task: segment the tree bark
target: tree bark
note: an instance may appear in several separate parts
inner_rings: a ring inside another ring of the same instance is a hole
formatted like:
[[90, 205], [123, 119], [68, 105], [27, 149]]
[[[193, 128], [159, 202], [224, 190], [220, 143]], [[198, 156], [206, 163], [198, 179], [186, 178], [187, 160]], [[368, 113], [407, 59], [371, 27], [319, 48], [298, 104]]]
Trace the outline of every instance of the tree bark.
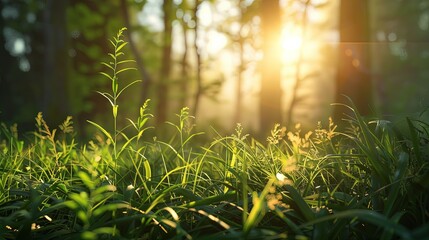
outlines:
[[279, 0], [264, 0], [260, 2], [260, 8], [262, 39], [262, 49], [264, 55], [261, 64], [261, 71], [262, 77], [260, 95], [260, 133], [263, 135], [267, 135], [275, 123], [281, 123], [281, 94], [281, 60], [279, 52], [280, 47], [281, 27], [281, 10], [279, 4]]

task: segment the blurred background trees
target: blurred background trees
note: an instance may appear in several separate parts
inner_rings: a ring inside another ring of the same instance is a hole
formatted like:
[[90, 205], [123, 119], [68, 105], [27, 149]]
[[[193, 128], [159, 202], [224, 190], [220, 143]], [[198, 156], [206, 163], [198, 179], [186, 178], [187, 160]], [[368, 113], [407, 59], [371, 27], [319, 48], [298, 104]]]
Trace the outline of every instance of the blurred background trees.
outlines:
[[[42, 111], [50, 124], [56, 125], [68, 115], [73, 115], [81, 133], [85, 135], [87, 118], [99, 121], [106, 119], [105, 114], [111, 114], [104, 101], [95, 91], [111, 87], [98, 73], [104, 69], [99, 61], [104, 61], [110, 49], [108, 40], [120, 27], [127, 26], [128, 56], [136, 60], [137, 71], [127, 73], [120, 81], [126, 83], [140, 78], [144, 84], [132, 88], [122, 100], [121, 115], [132, 118], [136, 114], [134, 110], [148, 98], [152, 99], [152, 109], [160, 126], [184, 106], [189, 106], [199, 126], [215, 125], [229, 131], [238, 122], [256, 132], [261, 129], [263, 136], [277, 122], [289, 127], [300, 121], [307, 127], [314, 127], [318, 120], [324, 120], [334, 113], [328, 103], [346, 100], [339, 95], [346, 94], [354, 100], [363, 114], [389, 116], [414, 113], [427, 107], [429, 70], [426, 66], [429, 53], [427, 42], [429, 35], [429, 0], [402, 1], [398, 0], [365, 1], [359, 0], [162, 0], [125, 0], [117, 1], [57, 0], [53, 1], [27, 0], [0, 0], [0, 120], [9, 123], [17, 123], [22, 131], [32, 130], [37, 112]], [[342, 112], [336, 112], [337, 117], [341, 118]]]
[[[351, 98], [360, 113], [364, 115], [374, 114], [375, 109], [371, 108], [373, 95], [372, 86], [372, 71], [369, 57], [370, 51], [371, 41], [369, 33], [369, 6], [367, 0], [341, 0], [340, 4], [339, 25], [338, 29], [340, 42], [339, 47], [339, 53], [338, 72], [336, 82], [336, 102], [344, 102], [346, 95]], [[334, 117], [337, 121], [344, 118], [344, 108], [339, 107], [335, 109]]]
[[265, 1], [260, 1], [261, 36], [262, 43], [261, 46], [263, 56], [261, 61], [260, 72], [261, 70], [260, 91], [259, 101], [260, 121], [260, 130], [267, 133], [272, 129], [272, 124], [282, 122], [281, 115], [282, 117], [281, 97], [282, 93], [281, 86], [281, 54], [279, 54], [279, 49], [281, 46], [282, 16], [279, 0], [267, 0]]

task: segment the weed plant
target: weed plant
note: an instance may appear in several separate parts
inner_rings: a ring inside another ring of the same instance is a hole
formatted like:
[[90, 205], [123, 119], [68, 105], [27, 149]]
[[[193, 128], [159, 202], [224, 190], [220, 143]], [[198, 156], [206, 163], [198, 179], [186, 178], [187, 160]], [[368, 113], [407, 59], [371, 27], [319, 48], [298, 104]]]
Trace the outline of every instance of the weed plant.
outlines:
[[112, 83], [112, 92], [99, 92], [112, 106], [113, 127], [108, 127], [89, 121], [99, 132], [86, 144], [76, 144], [72, 118], [68, 117], [57, 129], [51, 129], [46, 123], [41, 113], [37, 115], [33, 138], [25, 142], [18, 138], [17, 126], [0, 125], [0, 239], [401, 239], [429, 239], [429, 123], [418, 119], [406, 118], [401, 129], [394, 123], [382, 120], [367, 121], [357, 113], [351, 101], [348, 107], [353, 115], [347, 117], [348, 129], [339, 133], [331, 119], [325, 128], [321, 122], [312, 132], [302, 133], [299, 125], [289, 130], [276, 124], [266, 142], [258, 142], [248, 135], [239, 124], [232, 136], [216, 136], [211, 142], [202, 143], [195, 138], [204, 133], [194, 132], [192, 119], [187, 108], [183, 108], [176, 120], [168, 123], [173, 129], [172, 134], [167, 140], [159, 138], [148, 140], [144, 136], [149, 127], [148, 120], [153, 116], [148, 113], [149, 101], [139, 108], [139, 117], [135, 120], [128, 119], [128, 126], [119, 126], [119, 108], [117, 100], [126, 89], [138, 80], [122, 88], [120, 74], [133, 68], [124, 67], [133, 61], [121, 60], [126, 43], [122, 38], [124, 28], [110, 41], [114, 51], [109, 54], [111, 62], [103, 63], [108, 72], [101, 73]]

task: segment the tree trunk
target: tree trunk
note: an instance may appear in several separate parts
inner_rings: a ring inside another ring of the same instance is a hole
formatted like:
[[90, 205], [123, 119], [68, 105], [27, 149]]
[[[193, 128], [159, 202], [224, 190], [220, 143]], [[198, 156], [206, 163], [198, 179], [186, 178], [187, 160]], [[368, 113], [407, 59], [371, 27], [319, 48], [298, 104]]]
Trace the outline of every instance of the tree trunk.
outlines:
[[[340, 35], [339, 62], [336, 86], [337, 85], [336, 102], [349, 104], [343, 95], [350, 97], [356, 106], [361, 115], [370, 115], [370, 105], [373, 99], [372, 92], [372, 85], [370, 72], [369, 45], [369, 41], [368, 4], [368, 0], [342, 0], [340, 4], [340, 12], [339, 27]], [[335, 107], [334, 117], [337, 122], [343, 118], [345, 113], [345, 108], [341, 107]]]
[[[188, 31], [189, 29], [188, 24], [182, 16], [182, 19], [180, 20], [183, 32], [183, 43], [184, 51], [182, 56], [181, 65], [181, 69], [180, 90], [181, 92], [179, 104], [179, 108], [183, 108], [187, 105], [188, 93], [189, 84], [188, 83], [189, 79], [188, 68]], [[183, 12], [185, 12], [187, 8], [187, 2], [183, 0], [180, 6]]]
[[142, 104], [145, 102], [148, 97], [149, 90], [151, 83], [151, 77], [146, 69], [146, 68], [137, 49], [136, 45], [132, 38], [132, 33], [133, 29], [131, 25], [129, 13], [128, 8], [126, 1], [127, 0], [121, 0], [121, 3], [120, 3], [122, 15], [124, 19], [125, 26], [127, 29], [126, 33], [131, 51], [133, 53], [135, 61], [136, 61], [137, 69], [139, 72], [143, 82], [141, 98], [142, 100], [139, 102]]
[[199, 36], [198, 32], [199, 24], [198, 18], [197, 15], [198, 9], [201, 3], [201, 0], [195, 0], [194, 14], [195, 28], [194, 41], [194, 45], [196, 56], [196, 91], [194, 99], [193, 113], [192, 115], [196, 117], [198, 111], [200, 100], [202, 93], [202, 86], [201, 65], [201, 50], [197, 43]]
[[[11, 94], [12, 75], [11, 72], [13, 70], [13, 66], [17, 66], [16, 58], [12, 57], [9, 52], [6, 48], [5, 43], [6, 45], [6, 40], [4, 34], [4, 30], [6, 26], [6, 22], [2, 15], [0, 18], [0, 77], [0, 119], [8, 119], [6, 120], [12, 119], [14, 111], [14, 107], [10, 100], [13, 96], [9, 95]], [[0, 3], [0, 13], [2, 12], [4, 5]]]
[[[245, 64], [244, 53], [244, 38], [243, 38], [240, 33], [238, 37], [239, 38], [238, 42], [239, 46], [239, 61], [240, 61], [237, 72], [236, 94], [236, 99], [235, 114], [234, 119], [235, 123], [239, 123], [241, 122], [242, 114], [243, 109], [242, 108], [243, 86], [242, 88], [243, 82], [243, 73], [245, 70], [246, 62]], [[241, 28], [240, 30], [239, 34], [240, 32], [241, 34]]]
[[286, 121], [287, 127], [292, 127], [293, 116], [293, 112], [295, 108], [299, 103], [298, 96], [298, 92], [302, 86], [302, 82], [306, 79], [302, 75], [302, 68], [301, 66], [304, 60], [304, 49], [307, 42], [306, 39], [308, 23], [308, 10], [311, 0], [307, 0], [304, 4], [304, 10], [302, 14], [301, 23], [301, 33], [302, 43], [299, 50], [298, 57], [295, 68], [295, 84], [293, 88], [292, 94], [292, 98], [288, 110], [288, 112]]
[[44, 70], [43, 93], [43, 98], [42, 109], [45, 114], [47, 119], [51, 119], [56, 124], [64, 120], [68, 112], [69, 107], [67, 85], [67, 49], [68, 51], [66, 12], [68, 1], [64, 0], [47, 0], [44, 12], [44, 39], [45, 43], [44, 56]]
[[263, 58], [261, 64], [261, 70], [262, 76], [260, 98], [260, 133], [263, 135], [267, 135], [275, 123], [281, 123], [281, 60], [279, 52], [281, 48], [280, 44], [281, 28], [281, 10], [279, 4], [279, 0], [265, 0], [260, 1], [262, 41]]
[[172, 22], [173, 0], [163, 0], [163, 9], [164, 15], [163, 19], [164, 27], [163, 43], [162, 50], [162, 63], [160, 77], [160, 81], [158, 85], [157, 97], [158, 99], [156, 115], [156, 124], [159, 125], [163, 123], [167, 120], [169, 88], [169, 81], [171, 69], [171, 61], [172, 39]]

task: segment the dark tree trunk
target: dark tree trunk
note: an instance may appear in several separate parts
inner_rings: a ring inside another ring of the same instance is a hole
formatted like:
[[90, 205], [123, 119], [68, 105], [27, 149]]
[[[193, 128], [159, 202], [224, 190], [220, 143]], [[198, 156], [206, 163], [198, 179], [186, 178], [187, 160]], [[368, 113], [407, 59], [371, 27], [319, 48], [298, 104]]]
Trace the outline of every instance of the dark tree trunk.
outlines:
[[[100, 57], [112, 51], [112, 46], [107, 39], [111, 39], [112, 35], [108, 30], [114, 19], [120, 19], [120, 15], [118, 2], [112, 2], [106, 3], [106, 8], [101, 9], [96, 1], [78, 0], [74, 0], [70, 2], [70, 7], [72, 11], [78, 11], [81, 5], [88, 9], [94, 16], [100, 17], [103, 21], [99, 23], [88, 26], [90, 27], [78, 26], [71, 30], [79, 32], [78, 36], [70, 38], [70, 47], [77, 52], [74, 58], [70, 58], [73, 74], [82, 79], [83, 78], [88, 80], [87, 84], [90, 86], [91, 91], [84, 96], [83, 102], [91, 107], [84, 109], [78, 109], [78, 114], [75, 121], [80, 130], [79, 132], [82, 137], [90, 137], [86, 131], [88, 125], [87, 120], [95, 120], [104, 113], [111, 111], [109, 106], [104, 98], [95, 92], [95, 90], [108, 91], [111, 89], [111, 83], [98, 73], [106, 69], [100, 68]], [[102, 55], [94, 57], [90, 55], [86, 49], [80, 46], [87, 46], [88, 49], [97, 49]], [[100, 33], [90, 39], [84, 32], [101, 31]], [[114, 28], [115, 34], [119, 28], [123, 26], [123, 23], [118, 22]], [[104, 118], [103, 121], [109, 122], [111, 118]], [[73, 90], [78, 92], [78, 89]], [[81, 66], [87, 66], [85, 68]]]
[[164, 15], [163, 19], [164, 27], [162, 53], [162, 63], [160, 77], [160, 81], [158, 85], [157, 97], [158, 101], [156, 111], [156, 122], [158, 126], [163, 123], [167, 120], [169, 88], [169, 81], [171, 69], [171, 61], [172, 39], [172, 27], [173, 5], [173, 0], [163, 0], [163, 9]]
[[[12, 82], [11, 71], [13, 70], [13, 66], [17, 66], [16, 59], [12, 57], [5, 47], [6, 40], [4, 34], [4, 29], [6, 25], [5, 19], [1, 15], [0, 17], [0, 76], [0, 119], [8, 119], [6, 120], [12, 119], [13, 113], [13, 105], [10, 101], [11, 87]], [[2, 12], [4, 5], [0, 3], [0, 13]]]
[[[340, 10], [339, 29], [340, 33], [339, 64], [336, 86], [336, 102], [349, 104], [343, 95], [350, 97], [356, 106], [361, 115], [367, 115], [371, 113], [370, 105], [372, 104], [372, 85], [370, 72], [369, 45], [368, 43], [370, 39], [369, 34], [368, 0], [342, 0], [340, 6]], [[341, 107], [336, 107], [334, 113], [334, 118], [338, 121], [344, 118], [345, 108]]]
[[261, 81], [260, 104], [260, 133], [265, 136], [272, 128], [275, 123], [281, 123], [281, 61], [279, 51], [280, 47], [281, 25], [281, 10], [279, 4], [279, 0], [264, 0], [260, 2], [262, 39], [263, 43], [262, 48], [264, 56], [261, 65], [262, 80]]
[[44, 39], [45, 43], [44, 56], [44, 70], [43, 93], [42, 111], [47, 115], [47, 119], [51, 119], [53, 122], [58, 123], [66, 118], [69, 108], [67, 86], [67, 52], [68, 48], [67, 43], [67, 31], [66, 12], [68, 1], [64, 0], [47, 0], [44, 12]]

